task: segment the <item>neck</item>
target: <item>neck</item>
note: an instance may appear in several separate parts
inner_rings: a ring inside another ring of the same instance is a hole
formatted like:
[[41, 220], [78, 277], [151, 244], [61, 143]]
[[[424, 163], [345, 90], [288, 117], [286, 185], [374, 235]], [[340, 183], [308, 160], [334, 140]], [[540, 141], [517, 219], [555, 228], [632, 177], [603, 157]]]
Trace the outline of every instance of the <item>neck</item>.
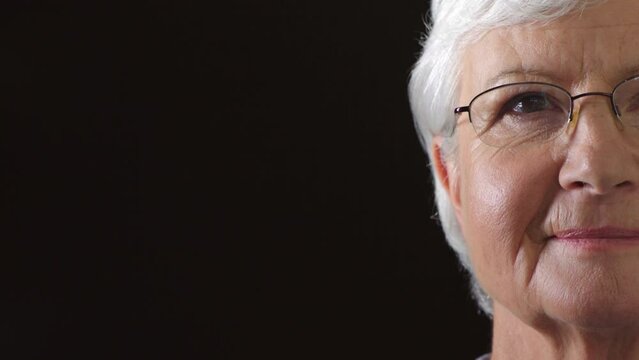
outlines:
[[532, 359], [561, 359], [566, 360], [615, 359], [639, 359], [639, 328], [625, 328], [586, 329], [547, 319], [537, 321], [532, 325], [525, 323], [505, 308], [495, 302], [494, 313], [492, 354], [490, 360], [519, 359], [523, 360]]

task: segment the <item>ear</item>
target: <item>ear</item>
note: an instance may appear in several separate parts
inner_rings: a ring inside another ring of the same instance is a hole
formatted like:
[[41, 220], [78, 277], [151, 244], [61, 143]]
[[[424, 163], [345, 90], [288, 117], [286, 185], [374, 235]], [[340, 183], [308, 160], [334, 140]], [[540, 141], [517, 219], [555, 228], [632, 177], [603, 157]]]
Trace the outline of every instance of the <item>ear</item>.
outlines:
[[439, 135], [433, 138], [431, 146], [433, 157], [433, 167], [437, 178], [443, 186], [449, 197], [453, 205], [458, 220], [460, 220], [461, 210], [460, 181], [458, 171], [455, 164], [449, 158], [448, 161], [442, 152], [441, 147], [443, 140]]

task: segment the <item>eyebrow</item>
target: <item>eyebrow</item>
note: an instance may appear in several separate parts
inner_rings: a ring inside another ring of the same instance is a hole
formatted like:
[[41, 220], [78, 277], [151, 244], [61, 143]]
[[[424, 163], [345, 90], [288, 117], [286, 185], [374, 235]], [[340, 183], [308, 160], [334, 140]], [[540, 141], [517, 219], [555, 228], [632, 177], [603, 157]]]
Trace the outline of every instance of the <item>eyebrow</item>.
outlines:
[[493, 77], [489, 78], [486, 85], [488, 88], [496, 86], [503, 80], [511, 77], [515, 75], [521, 75], [528, 76], [532, 75], [537, 77], [541, 77], [545, 78], [549, 80], [558, 78], [557, 76], [551, 73], [541, 70], [527, 70], [520, 68], [514, 68], [501, 71]]
[[627, 67], [624, 67], [622, 73], [624, 77], [624, 79], [626, 79], [630, 77], [639, 75], [639, 65], [635, 64], [632, 65]]
[[[493, 77], [489, 78], [486, 84], [486, 88], [491, 88], [500, 85], [500, 82], [513, 76], [534, 76], [543, 78], [551, 82], [560, 82], [561, 79], [555, 74], [542, 70], [536, 70], [532, 69], [528, 70], [520, 68], [512, 68], [501, 71]], [[639, 76], [639, 64], [633, 64], [622, 68], [623, 69], [618, 73], [622, 75], [616, 80], [616, 83], [620, 82], [634, 76]]]

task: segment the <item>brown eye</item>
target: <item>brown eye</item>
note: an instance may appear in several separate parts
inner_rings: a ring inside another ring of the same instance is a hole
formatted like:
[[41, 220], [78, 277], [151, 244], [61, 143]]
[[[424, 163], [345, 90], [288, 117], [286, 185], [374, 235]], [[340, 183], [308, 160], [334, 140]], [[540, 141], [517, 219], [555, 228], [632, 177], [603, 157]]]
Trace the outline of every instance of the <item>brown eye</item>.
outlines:
[[526, 94], [522, 94], [510, 100], [504, 107], [504, 113], [508, 113], [512, 112], [522, 114], [532, 113], [552, 109], [554, 106], [545, 93], [528, 93]]

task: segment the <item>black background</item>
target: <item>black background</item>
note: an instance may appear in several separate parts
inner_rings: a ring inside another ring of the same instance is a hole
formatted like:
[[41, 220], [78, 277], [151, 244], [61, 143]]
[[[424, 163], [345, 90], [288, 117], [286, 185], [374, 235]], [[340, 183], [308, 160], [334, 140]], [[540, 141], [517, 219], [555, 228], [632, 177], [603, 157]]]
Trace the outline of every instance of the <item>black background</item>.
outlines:
[[96, 359], [131, 358], [244, 359], [272, 357], [289, 359], [432, 358], [471, 359], [489, 350], [490, 323], [479, 314], [468, 294], [466, 280], [431, 215], [435, 213], [427, 163], [413, 128], [406, 91], [410, 68], [416, 59], [428, 5], [426, 1], [381, 2], [359, 1], [342, 2], [244, 1], [221, 5], [211, 1], [64, 1], [10, 0], [0, 8], [3, 99], [0, 127], [2, 262], [6, 303], [0, 328], [2, 358], [23, 359], [77, 358]]

